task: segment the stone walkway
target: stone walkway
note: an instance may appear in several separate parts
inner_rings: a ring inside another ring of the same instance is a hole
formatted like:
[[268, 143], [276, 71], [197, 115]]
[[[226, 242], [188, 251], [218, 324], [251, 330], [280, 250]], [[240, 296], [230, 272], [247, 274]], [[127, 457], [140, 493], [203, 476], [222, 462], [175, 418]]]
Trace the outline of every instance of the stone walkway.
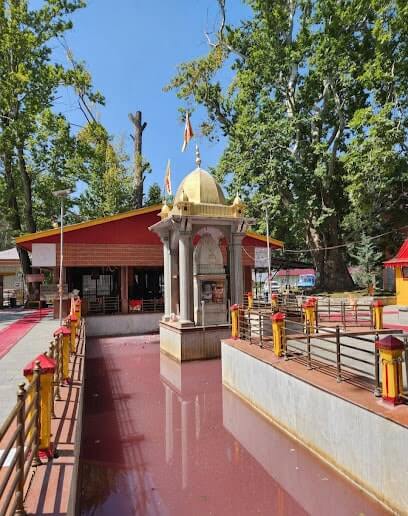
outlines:
[[[25, 380], [22, 373], [24, 366], [39, 354], [47, 350], [55, 329], [59, 326], [59, 321], [53, 319], [51, 313], [38, 322], [27, 334], [23, 336], [5, 356], [0, 361], [0, 426], [16, 402], [16, 394], [19, 383]], [[28, 313], [27, 311], [19, 312], [16, 309], [15, 313], [9, 311], [0, 313], [0, 325], [6, 326], [6, 321], [10, 324]]]

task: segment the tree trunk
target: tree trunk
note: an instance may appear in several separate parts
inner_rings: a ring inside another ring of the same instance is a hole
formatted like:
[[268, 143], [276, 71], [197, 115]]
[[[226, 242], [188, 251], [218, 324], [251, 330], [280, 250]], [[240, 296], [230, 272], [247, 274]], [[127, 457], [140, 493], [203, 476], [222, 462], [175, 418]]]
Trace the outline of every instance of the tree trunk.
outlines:
[[17, 151], [18, 151], [18, 161], [20, 173], [23, 185], [24, 197], [24, 225], [28, 232], [32, 233], [36, 232], [36, 225], [33, 214], [32, 193], [32, 185], [31, 178], [27, 170], [26, 163], [24, 155], [24, 149], [23, 144], [19, 144]]
[[[312, 251], [312, 259], [316, 270], [317, 276], [316, 287], [321, 290], [332, 291], [341, 291], [353, 289], [354, 284], [347, 267], [346, 259], [343, 247], [336, 247], [341, 244], [338, 238], [338, 228], [337, 219], [334, 214], [326, 222], [323, 228], [317, 230], [310, 226], [308, 230], [307, 240]], [[334, 247], [331, 249], [323, 249], [321, 248]]]
[[147, 125], [146, 122], [142, 123], [142, 115], [141, 111], [137, 111], [134, 115], [129, 113], [129, 117], [135, 128], [134, 136], [132, 137], [134, 142], [134, 208], [141, 208], [143, 204], [143, 199], [144, 167], [142, 155], [142, 140], [143, 132]]

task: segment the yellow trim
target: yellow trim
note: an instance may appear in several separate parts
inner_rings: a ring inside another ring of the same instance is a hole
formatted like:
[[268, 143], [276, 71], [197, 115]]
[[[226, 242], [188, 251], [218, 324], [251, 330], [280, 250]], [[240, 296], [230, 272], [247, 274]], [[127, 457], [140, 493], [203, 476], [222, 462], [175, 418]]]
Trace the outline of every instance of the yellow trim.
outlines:
[[[267, 237], [263, 235], [260, 235], [254, 232], [248, 231], [247, 230], [246, 235], [249, 237], [257, 239], [266, 243], [267, 243]], [[269, 237], [269, 243], [275, 245], [279, 247], [283, 247], [285, 243], [279, 240]]]
[[[162, 205], [156, 205], [138, 209], [137, 209], [114, 215], [99, 218], [75, 224], [69, 225], [64, 227], [64, 234], [73, 231], [115, 221], [132, 217], [136, 215], [141, 215], [155, 211], [160, 211]], [[60, 234], [60, 228], [57, 228], [24, 235], [16, 238], [16, 244], [18, 244]]]

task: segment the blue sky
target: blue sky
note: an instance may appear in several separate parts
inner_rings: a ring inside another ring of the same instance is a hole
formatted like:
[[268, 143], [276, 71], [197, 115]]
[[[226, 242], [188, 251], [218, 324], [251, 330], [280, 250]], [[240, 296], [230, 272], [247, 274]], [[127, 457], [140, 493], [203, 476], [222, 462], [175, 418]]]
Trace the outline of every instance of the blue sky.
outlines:
[[[145, 0], [90, 0], [87, 7], [75, 13], [73, 30], [67, 33], [66, 40], [76, 59], [84, 61], [92, 75], [95, 87], [103, 93], [106, 99], [106, 107], [98, 108], [98, 116], [109, 132], [119, 138], [123, 137], [129, 152], [133, 148], [129, 135], [133, 130], [127, 114], [140, 109], [148, 125], [144, 133], [143, 154], [151, 163], [153, 171], [146, 180], [147, 188], [153, 181], [162, 185], [167, 158], [171, 158], [173, 192], [185, 174], [194, 168], [194, 145], [190, 145], [185, 153], [180, 153], [184, 127], [179, 118], [178, 108], [181, 104], [174, 92], [164, 93], [162, 89], [175, 73], [178, 64], [204, 54], [208, 48], [204, 32], [214, 30], [218, 24], [217, 0]], [[55, 108], [65, 113], [73, 123], [84, 125], [84, 117], [78, 109], [74, 92], [69, 92], [57, 101]], [[216, 165], [222, 151], [223, 143], [212, 143], [199, 138], [203, 169]], [[228, 22], [233, 23], [248, 16], [250, 9], [239, 0], [229, 0]], [[201, 119], [198, 113], [192, 116], [193, 128], [198, 126]]]

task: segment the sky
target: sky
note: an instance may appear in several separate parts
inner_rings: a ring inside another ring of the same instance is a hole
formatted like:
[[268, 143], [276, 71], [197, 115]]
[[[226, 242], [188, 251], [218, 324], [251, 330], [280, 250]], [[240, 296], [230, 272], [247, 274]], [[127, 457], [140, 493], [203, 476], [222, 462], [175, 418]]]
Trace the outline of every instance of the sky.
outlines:
[[[176, 92], [164, 93], [163, 88], [175, 74], [178, 64], [204, 55], [209, 48], [204, 33], [214, 31], [218, 25], [217, 0], [89, 0], [87, 7], [76, 12], [73, 17], [74, 28], [66, 34], [66, 42], [74, 54], [76, 60], [83, 60], [91, 74], [95, 87], [106, 97], [106, 106], [97, 108], [97, 116], [113, 136], [124, 139], [128, 151], [132, 152], [132, 125], [127, 114], [140, 110], [148, 126], [143, 134], [143, 156], [150, 162], [152, 169], [145, 182], [145, 193], [152, 182], [158, 182], [162, 187], [167, 159], [171, 160], [173, 194], [184, 175], [195, 168], [195, 154], [194, 143], [189, 145], [185, 153], [181, 153], [184, 126], [177, 108], [184, 105], [176, 96]], [[75, 94], [71, 91], [56, 101], [55, 109], [64, 113], [74, 124], [85, 125], [84, 117], [78, 109]], [[203, 168], [215, 167], [226, 141], [211, 143], [203, 138], [198, 138]], [[249, 16], [249, 8], [239, 0], [229, 0], [227, 23], [232, 24]], [[198, 128], [203, 112], [192, 115], [192, 126]], [[56, 48], [56, 53], [64, 58], [63, 50]]]

